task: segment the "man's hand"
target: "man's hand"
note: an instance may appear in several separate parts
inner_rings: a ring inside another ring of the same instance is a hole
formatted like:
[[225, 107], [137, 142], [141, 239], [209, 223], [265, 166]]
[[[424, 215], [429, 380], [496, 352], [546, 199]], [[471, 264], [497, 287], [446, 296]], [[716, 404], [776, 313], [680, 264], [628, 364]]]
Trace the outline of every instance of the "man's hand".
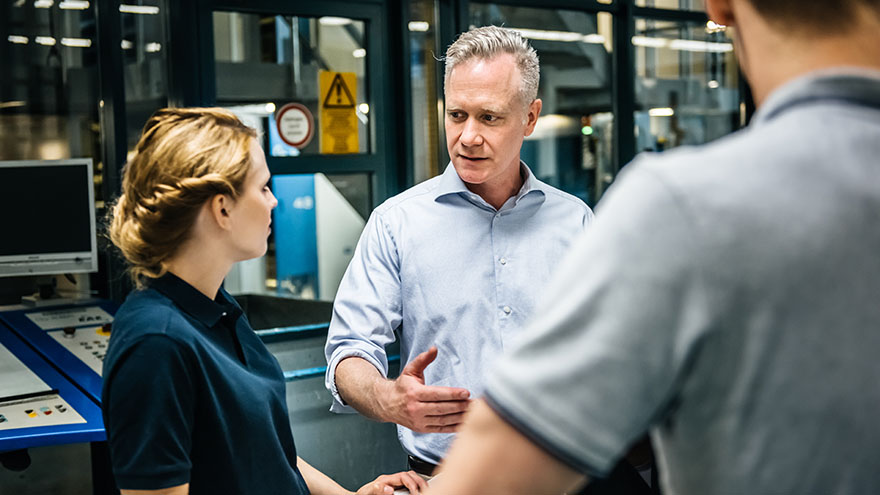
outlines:
[[384, 475], [380, 476], [375, 480], [361, 487], [356, 493], [356, 495], [388, 495], [393, 493], [396, 487], [405, 487], [412, 494], [419, 494], [428, 487], [427, 482], [412, 470], [407, 472], [401, 472], [389, 475]]
[[436, 347], [432, 347], [427, 351], [420, 354], [403, 368], [398, 378], [392, 381], [377, 382], [376, 397], [383, 412], [382, 417], [419, 433], [453, 433], [461, 422], [470, 402], [468, 390], [462, 388], [431, 386], [425, 386], [424, 370], [437, 357], [438, 351]]

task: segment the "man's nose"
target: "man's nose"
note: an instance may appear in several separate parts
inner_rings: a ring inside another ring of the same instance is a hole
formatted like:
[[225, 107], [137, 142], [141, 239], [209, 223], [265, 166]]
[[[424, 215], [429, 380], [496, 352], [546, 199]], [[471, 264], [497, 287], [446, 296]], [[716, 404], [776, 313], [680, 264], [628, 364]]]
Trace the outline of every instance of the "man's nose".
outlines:
[[480, 127], [478, 123], [475, 119], [469, 118], [465, 122], [462, 131], [460, 139], [461, 144], [465, 146], [477, 146], [482, 144], [483, 140]]

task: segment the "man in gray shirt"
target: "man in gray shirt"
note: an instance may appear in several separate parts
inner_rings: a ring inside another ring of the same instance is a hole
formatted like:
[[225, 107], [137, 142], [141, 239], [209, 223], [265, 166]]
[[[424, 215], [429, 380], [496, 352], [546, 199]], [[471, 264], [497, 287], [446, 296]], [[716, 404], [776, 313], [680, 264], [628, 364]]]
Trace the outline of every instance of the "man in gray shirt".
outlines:
[[590, 477], [603, 477], [635, 438], [649, 430], [658, 451], [664, 494], [880, 493], [880, 430], [875, 419], [880, 409], [880, 137], [880, 0], [705, 0], [712, 20], [734, 28], [735, 50], [759, 108], [749, 128], [708, 145], [643, 157], [629, 167], [601, 205], [590, 236], [579, 241], [551, 284], [544, 304], [511, 353], [500, 360], [488, 379], [485, 400], [474, 404], [430, 494], [557, 494]]

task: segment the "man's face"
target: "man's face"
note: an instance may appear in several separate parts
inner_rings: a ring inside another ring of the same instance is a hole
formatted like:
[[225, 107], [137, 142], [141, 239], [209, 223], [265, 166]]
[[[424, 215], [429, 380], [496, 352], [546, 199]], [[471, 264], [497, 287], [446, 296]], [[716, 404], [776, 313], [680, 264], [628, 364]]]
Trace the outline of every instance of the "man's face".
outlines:
[[455, 169], [465, 183], [487, 187], [508, 183], [519, 175], [519, 156], [524, 137], [532, 133], [541, 108], [541, 100], [536, 100], [527, 106], [520, 99], [521, 76], [513, 55], [503, 54], [490, 59], [474, 58], [454, 67], [445, 88], [446, 105], [445, 124], [448, 151]]

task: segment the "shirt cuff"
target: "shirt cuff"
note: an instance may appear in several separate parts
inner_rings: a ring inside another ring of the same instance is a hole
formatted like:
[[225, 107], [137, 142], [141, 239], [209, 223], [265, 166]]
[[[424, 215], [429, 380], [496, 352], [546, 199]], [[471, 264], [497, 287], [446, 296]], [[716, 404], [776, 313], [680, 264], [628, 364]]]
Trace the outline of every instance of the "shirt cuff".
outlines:
[[374, 356], [360, 349], [346, 349], [333, 356], [328, 365], [325, 380], [325, 386], [330, 392], [333, 399], [330, 409], [332, 413], [357, 413], [358, 411], [346, 404], [339, 394], [335, 379], [336, 369], [341, 361], [350, 357], [358, 357], [364, 359], [375, 367], [383, 377], [387, 377], [387, 372]]

